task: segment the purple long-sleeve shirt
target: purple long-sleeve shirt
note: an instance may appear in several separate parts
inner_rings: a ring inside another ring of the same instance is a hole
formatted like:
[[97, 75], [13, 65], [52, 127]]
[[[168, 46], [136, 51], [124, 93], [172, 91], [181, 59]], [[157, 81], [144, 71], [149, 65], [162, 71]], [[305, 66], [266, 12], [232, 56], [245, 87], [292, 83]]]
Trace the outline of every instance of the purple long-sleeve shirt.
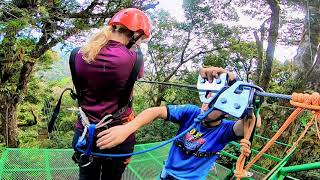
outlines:
[[[102, 48], [93, 62], [89, 63], [83, 60], [81, 52], [76, 55], [76, 73], [78, 82], [77, 83], [83, 99], [80, 105], [91, 122], [98, 122], [106, 115], [114, 112], [120, 108], [118, 105], [120, 100], [120, 95], [123, 91], [135, 63], [136, 59], [136, 52], [129, 50], [122, 44], [116, 41], [110, 40], [105, 47]], [[126, 117], [133, 111], [129, 107], [120, 118]], [[138, 78], [143, 77], [143, 67], [142, 65]], [[76, 125], [77, 128], [83, 128], [79, 120]]]

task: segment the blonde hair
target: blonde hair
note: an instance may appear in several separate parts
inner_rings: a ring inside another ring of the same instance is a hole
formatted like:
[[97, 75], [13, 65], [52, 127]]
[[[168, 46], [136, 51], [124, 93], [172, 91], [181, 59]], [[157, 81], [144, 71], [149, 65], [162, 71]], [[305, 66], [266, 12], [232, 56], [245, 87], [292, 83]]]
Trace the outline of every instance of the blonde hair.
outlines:
[[93, 35], [89, 41], [80, 49], [80, 51], [83, 55], [82, 58], [88, 63], [92, 62], [100, 51], [108, 42], [111, 38], [112, 32], [112, 26], [108, 26], [101, 28], [100, 31]]
[[115, 25], [111, 26], [107, 26], [100, 29], [100, 31], [93, 35], [89, 41], [79, 50], [83, 54], [82, 57], [87, 63], [89, 63], [95, 60], [95, 58], [103, 47], [107, 44], [109, 40], [115, 40], [120, 42], [124, 44], [128, 44], [131, 38], [135, 36], [139, 36], [141, 34], [138, 32], [134, 32], [121, 25]]
[[102, 48], [107, 44], [109, 40], [115, 40], [120, 42], [124, 44], [128, 44], [130, 39], [134, 34], [135, 33], [131, 31], [125, 27], [121, 25], [115, 25], [113, 26], [107, 26], [100, 29], [100, 31], [93, 35], [89, 41], [80, 49], [80, 51], [83, 55], [83, 59], [88, 63], [89, 63], [95, 60], [95, 58]]

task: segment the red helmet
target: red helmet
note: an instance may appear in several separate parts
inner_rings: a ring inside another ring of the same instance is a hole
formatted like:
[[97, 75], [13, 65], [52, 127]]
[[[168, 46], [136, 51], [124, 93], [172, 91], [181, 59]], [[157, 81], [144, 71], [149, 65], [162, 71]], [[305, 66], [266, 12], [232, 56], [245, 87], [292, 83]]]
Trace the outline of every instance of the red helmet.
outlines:
[[130, 30], [135, 32], [140, 30], [141, 31], [143, 32], [147, 39], [148, 37], [149, 39], [151, 32], [151, 27], [149, 19], [146, 15], [145, 13], [138, 9], [134, 8], [129, 8], [121, 10], [115, 14], [109, 22], [109, 25], [122, 25], [129, 29]]

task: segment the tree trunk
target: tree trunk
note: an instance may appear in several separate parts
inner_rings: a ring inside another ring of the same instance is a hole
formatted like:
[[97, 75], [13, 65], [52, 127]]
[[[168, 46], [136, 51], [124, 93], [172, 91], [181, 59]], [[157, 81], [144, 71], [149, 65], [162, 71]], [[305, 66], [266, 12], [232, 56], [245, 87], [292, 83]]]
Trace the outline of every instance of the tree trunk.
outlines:
[[320, 40], [320, 4], [312, 1], [308, 1], [310, 2], [309, 7], [306, 7], [306, 15], [304, 21], [304, 28], [299, 46], [297, 50], [297, 53], [294, 58], [294, 64], [296, 65], [297, 71], [295, 74], [295, 79], [297, 83], [295, 88], [296, 90], [309, 89], [316, 91], [320, 91], [320, 81], [319, 77], [320, 69], [320, 62], [316, 61], [315, 57], [317, 53], [317, 46], [319, 46]]
[[257, 61], [256, 69], [254, 75], [253, 80], [254, 78], [255, 83], [259, 85], [260, 81], [260, 77], [262, 68], [263, 54], [263, 41], [262, 41], [263, 39], [260, 40], [260, 39], [256, 31], [255, 30], [254, 34], [256, 42], [258, 54]]
[[164, 100], [164, 96], [163, 98], [165, 90], [165, 86], [161, 85], [159, 85], [158, 88], [158, 92], [156, 98], [156, 100], [154, 106], [160, 106], [162, 101]]
[[278, 37], [279, 21], [280, 8], [278, 0], [267, 0], [268, 3], [272, 12], [271, 15], [271, 19], [270, 26], [268, 32], [268, 46], [266, 52], [266, 61], [264, 65], [263, 70], [260, 81], [260, 86], [264, 89], [266, 90], [268, 88], [271, 77], [272, 66], [274, 55], [277, 38]]
[[18, 146], [17, 135], [17, 129], [16, 110], [17, 105], [14, 101], [14, 98], [7, 97], [3, 97], [1, 96], [0, 100], [1, 106], [0, 111], [1, 117], [0, 115], [0, 120], [2, 124], [2, 131], [4, 135], [4, 140], [6, 144], [7, 147], [16, 147]]
[[[2, 127], [2, 133], [4, 136], [5, 141], [7, 146], [10, 147], [16, 147], [18, 146], [17, 135], [17, 125], [16, 112], [17, 106], [21, 101], [21, 97], [23, 96], [25, 89], [26, 91], [28, 81], [32, 72], [34, 66], [34, 62], [25, 62], [22, 66], [19, 76], [19, 80], [15, 85], [12, 90], [1, 92], [0, 93], [0, 105], [1, 103], [0, 110], [0, 119]], [[9, 78], [7, 84], [5, 83], [1, 85], [3, 86], [13, 86], [11, 82], [13, 82], [16, 77], [12, 77], [10, 78]]]
[[269, 19], [269, 18], [265, 20], [260, 27], [259, 31], [260, 33], [260, 38], [257, 31], [254, 31], [254, 35], [256, 42], [258, 54], [257, 61], [257, 65], [253, 78], [256, 84], [259, 85], [260, 85], [260, 80], [262, 68], [263, 62], [263, 51], [264, 51], [263, 47], [263, 43], [265, 35], [265, 24]]

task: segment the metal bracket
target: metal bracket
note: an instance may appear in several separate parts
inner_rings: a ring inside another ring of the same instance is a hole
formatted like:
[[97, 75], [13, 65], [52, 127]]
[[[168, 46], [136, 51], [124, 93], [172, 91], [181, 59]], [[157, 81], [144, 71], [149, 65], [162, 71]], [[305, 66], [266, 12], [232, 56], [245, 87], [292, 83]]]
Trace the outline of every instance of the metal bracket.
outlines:
[[[202, 78], [201, 75], [198, 76], [197, 87], [199, 94], [200, 99], [202, 103], [206, 103], [209, 104], [221, 90], [226, 86], [228, 86], [228, 78], [227, 73], [221, 73], [218, 79], [213, 79], [213, 81], [214, 82], [210, 83], [205, 79]], [[210, 92], [212, 93], [211, 97], [207, 98], [206, 96], [208, 92]]]
[[251, 84], [241, 81], [237, 81], [230, 87], [220, 94], [213, 106], [217, 109], [222, 111], [236, 118], [243, 118], [247, 115], [248, 111], [253, 110], [249, 108], [252, 107], [254, 91], [254, 88], [245, 85], [249, 85]]

